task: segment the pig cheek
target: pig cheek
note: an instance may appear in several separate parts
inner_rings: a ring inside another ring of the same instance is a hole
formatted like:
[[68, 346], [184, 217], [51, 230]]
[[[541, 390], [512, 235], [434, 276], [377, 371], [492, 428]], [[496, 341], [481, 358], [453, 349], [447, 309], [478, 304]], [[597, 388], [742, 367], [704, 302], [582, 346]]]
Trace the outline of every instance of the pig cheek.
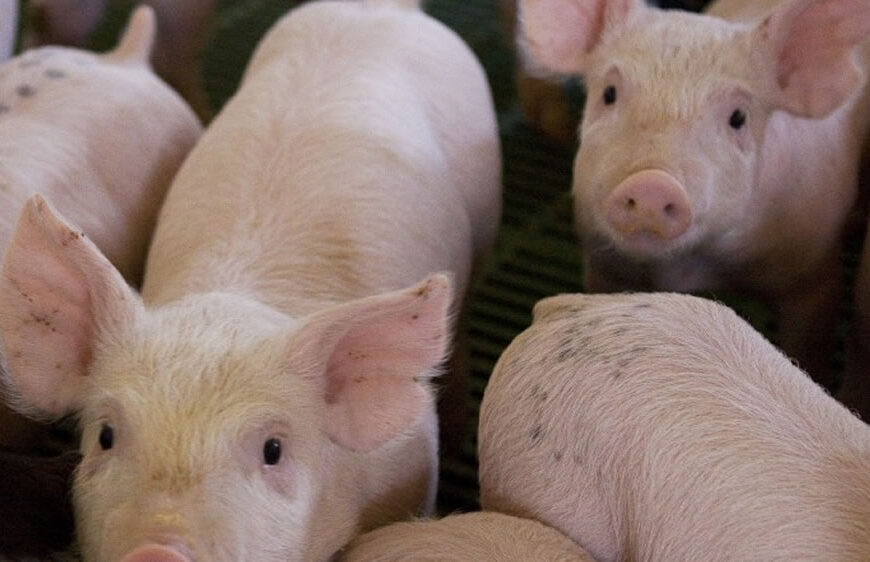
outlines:
[[101, 552], [111, 546], [107, 531], [115, 526], [112, 521], [117, 519], [116, 515], [123, 503], [113, 490], [130, 489], [121, 483], [113, 479], [104, 459], [85, 458], [77, 471], [74, 486], [74, 502], [78, 533], [84, 559], [115, 559], [110, 552]]
[[295, 472], [296, 466], [292, 459], [286, 459], [278, 465], [272, 466], [267, 465], [262, 467], [262, 477], [267, 486], [270, 490], [283, 496], [288, 499], [294, 498], [297, 494], [298, 488], [298, 484]]

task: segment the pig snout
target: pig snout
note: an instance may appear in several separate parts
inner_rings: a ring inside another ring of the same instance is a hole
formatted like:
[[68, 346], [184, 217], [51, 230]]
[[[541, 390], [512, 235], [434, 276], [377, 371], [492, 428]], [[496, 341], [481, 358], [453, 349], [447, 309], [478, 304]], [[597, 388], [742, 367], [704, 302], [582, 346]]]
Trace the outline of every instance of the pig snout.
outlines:
[[156, 544], [147, 544], [137, 548], [122, 558], [120, 562], [190, 562], [189, 558], [174, 548]]
[[604, 202], [604, 211], [607, 222], [618, 233], [628, 237], [644, 235], [657, 239], [667, 241], [676, 239], [688, 230], [692, 219], [691, 207], [685, 189], [673, 176], [661, 170], [644, 170], [630, 176], [617, 186]]

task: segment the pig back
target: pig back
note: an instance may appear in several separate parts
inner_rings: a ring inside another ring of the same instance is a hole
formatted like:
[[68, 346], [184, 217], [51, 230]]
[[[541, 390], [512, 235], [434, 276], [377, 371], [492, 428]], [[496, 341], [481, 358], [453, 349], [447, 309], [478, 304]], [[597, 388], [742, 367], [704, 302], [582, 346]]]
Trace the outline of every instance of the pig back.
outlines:
[[149, 259], [144, 295], [151, 302], [167, 302], [191, 291], [235, 288], [252, 291], [266, 302], [294, 315], [306, 314], [329, 303], [389, 290], [411, 283], [433, 270], [452, 271], [459, 295], [465, 289], [473, 257], [493, 239], [500, 209], [500, 155], [490, 95], [478, 62], [456, 36], [424, 15], [411, 11], [349, 3], [312, 3], [290, 13], [269, 32], [256, 50], [239, 90], [223, 109], [179, 173], [162, 212]]
[[6, 245], [25, 199], [38, 191], [83, 230], [132, 283], [140, 283], [147, 245], [160, 203], [173, 176], [200, 133], [201, 126], [185, 103], [143, 65], [119, 64], [83, 51], [51, 47], [32, 50], [0, 66], [0, 197], [4, 211], [0, 216], [0, 248]]
[[870, 544], [862, 527], [870, 514], [870, 431], [726, 307], [694, 297], [675, 295], [576, 296], [547, 299], [536, 307], [534, 325], [515, 340], [499, 360], [483, 399], [479, 435], [481, 501], [484, 508], [535, 518], [566, 533], [599, 560], [862, 560], [870, 550]]
[[414, 560], [419, 562], [448, 560], [459, 561], [519, 562], [534, 561], [559, 562], [592, 562], [591, 558], [579, 547], [562, 534], [538, 522], [493, 512], [474, 512], [451, 515], [440, 520], [405, 522], [395, 523], [360, 536], [339, 554], [338, 562], [397, 561]]

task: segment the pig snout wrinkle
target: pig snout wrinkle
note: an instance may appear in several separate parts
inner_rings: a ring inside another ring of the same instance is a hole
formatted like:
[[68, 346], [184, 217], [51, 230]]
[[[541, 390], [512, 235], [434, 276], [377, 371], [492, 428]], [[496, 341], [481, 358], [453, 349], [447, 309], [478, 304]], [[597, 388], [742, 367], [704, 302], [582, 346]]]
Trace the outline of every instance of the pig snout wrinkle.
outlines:
[[152, 544], [139, 547], [122, 558], [120, 562], [190, 562], [189, 558], [172, 548], [160, 545]]
[[684, 189], [677, 180], [665, 172], [657, 170], [646, 170], [634, 174], [618, 185], [605, 201], [604, 207], [607, 220], [612, 228], [623, 235], [646, 234], [664, 240], [673, 240], [687, 231], [691, 223], [692, 217], [691, 207]]

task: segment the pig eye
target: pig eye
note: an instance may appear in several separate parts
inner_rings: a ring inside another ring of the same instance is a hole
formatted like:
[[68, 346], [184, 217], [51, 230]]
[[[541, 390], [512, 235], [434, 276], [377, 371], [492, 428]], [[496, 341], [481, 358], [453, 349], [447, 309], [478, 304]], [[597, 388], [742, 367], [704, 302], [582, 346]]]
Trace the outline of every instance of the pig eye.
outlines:
[[611, 85], [605, 88], [603, 94], [603, 100], [606, 105], [611, 105], [616, 102], [617, 96], [617, 91], [615, 86]]
[[266, 465], [276, 465], [280, 460], [282, 451], [281, 450], [281, 441], [276, 438], [270, 438], [264, 443], [263, 450], [263, 460]]
[[112, 448], [114, 443], [114, 432], [112, 427], [107, 424], [103, 424], [99, 436], [99, 444], [103, 450], [108, 450]]
[[737, 130], [741, 129], [744, 125], [746, 121], [746, 116], [745, 112], [739, 109], [734, 110], [729, 119], [729, 124], [733, 129]]

